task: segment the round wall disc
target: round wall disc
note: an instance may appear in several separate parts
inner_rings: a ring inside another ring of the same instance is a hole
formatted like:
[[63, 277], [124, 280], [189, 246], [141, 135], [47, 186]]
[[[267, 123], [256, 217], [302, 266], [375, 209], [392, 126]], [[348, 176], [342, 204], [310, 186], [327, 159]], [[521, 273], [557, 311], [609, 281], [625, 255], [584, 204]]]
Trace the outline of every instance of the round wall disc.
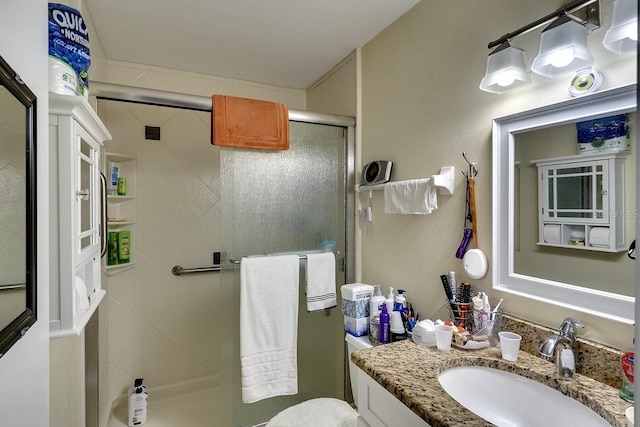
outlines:
[[601, 86], [603, 79], [602, 75], [597, 71], [589, 69], [577, 72], [572, 78], [570, 82], [569, 89], [570, 93], [574, 96], [578, 96], [588, 94], [597, 91]]

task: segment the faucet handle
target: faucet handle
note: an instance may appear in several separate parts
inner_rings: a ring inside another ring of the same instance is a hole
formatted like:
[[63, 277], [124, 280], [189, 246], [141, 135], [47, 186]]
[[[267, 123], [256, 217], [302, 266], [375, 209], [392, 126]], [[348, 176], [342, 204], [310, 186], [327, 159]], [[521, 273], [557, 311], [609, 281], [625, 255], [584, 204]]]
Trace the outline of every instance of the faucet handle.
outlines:
[[560, 336], [564, 336], [573, 338], [575, 335], [575, 328], [584, 328], [584, 325], [578, 320], [574, 318], [565, 318], [559, 328]]

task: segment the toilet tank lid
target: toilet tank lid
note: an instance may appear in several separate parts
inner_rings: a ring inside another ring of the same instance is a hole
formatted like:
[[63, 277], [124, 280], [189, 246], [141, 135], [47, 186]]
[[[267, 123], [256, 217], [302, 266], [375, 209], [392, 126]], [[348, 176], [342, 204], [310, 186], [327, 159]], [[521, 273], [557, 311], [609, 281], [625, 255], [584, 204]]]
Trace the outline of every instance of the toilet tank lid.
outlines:
[[353, 345], [357, 351], [358, 350], [373, 347], [367, 335], [359, 337], [357, 337], [347, 333], [345, 336], [345, 341], [349, 344]]

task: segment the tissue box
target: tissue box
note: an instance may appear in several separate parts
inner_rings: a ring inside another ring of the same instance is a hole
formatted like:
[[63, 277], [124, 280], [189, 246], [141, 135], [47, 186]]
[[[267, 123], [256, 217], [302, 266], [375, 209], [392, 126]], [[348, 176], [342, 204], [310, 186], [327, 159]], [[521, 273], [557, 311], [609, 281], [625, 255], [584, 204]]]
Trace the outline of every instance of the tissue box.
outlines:
[[595, 152], [610, 151], [616, 152], [630, 150], [630, 140], [627, 127], [628, 117], [627, 113], [618, 115], [600, 118], [576, 123], [578, 148], [578, 154], [597, 153]]
[[342, 305], [342, 312], [344, 316], [344, 325], [345, 331], [355, 336], [363, 336], [368, 333], [369, 325], [369, 303], [374, 291], [374, 287], [370, 285], [358, 283], [346, 284], [341, 287]]

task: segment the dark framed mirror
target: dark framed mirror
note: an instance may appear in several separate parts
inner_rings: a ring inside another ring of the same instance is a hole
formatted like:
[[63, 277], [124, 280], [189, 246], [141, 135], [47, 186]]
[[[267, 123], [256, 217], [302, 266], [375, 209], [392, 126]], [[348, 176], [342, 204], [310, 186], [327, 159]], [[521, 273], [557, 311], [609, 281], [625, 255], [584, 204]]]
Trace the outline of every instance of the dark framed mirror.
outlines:
[[0, 56], [0, 358], [4, 355], [27, 331], [36, 321], [37, 302], [36, 293], [36, 182], [36, 97], [4, 59]]

